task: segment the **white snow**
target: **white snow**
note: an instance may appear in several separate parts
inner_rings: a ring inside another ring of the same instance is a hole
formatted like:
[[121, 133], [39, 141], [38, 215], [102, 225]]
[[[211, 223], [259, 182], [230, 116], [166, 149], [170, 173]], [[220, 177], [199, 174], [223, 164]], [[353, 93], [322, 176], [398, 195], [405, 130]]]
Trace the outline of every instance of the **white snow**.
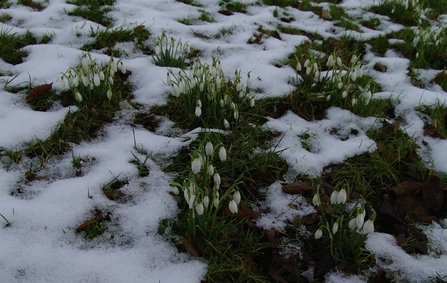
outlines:
[[[168, 129], [171, 124], [165, 120], [165, 128], [154, 134], [142, 129], [134, 129], [124, 122], [127, 113], [123, 110], [123, 120], [118, 119], [107, 126], [95, 140], [72, 146], [72, 151], [48, 161], [44, 180], [26, 184], [22, 178], [33, 162], [25, 159], [20, 165], [0, 166], [0, 213], [13, 224], [9, 227], [0, 229], [0, 282], [126, 282], [199, 283], [206, 271], [206, 262], [177, 252], [173, 245], [157, 235], [159, 219], [175, 219], [178, 209], [174, 198], [168, 194], [173, 176], [165, 174], [160, 169], [169, 155], [195, 138], [200, 129], [184, 134]], [[288, 81], [296, 75], [290, 67], [277, 68], [272, 63], [284, 61], [306, 37], [282, 34], [282, 41], [271, 37], [262, 39], [261, 44], [246, 44], [259, 27], [274, 29], [279, 20], [272, 16], [274, 7], [253, 5], [248, 7], [248, 13], [225, 16], [216, 12], [220, 9], [215, 0], [196, 0], [204, 6], [200, 8], [171, 0], [117, 0], [112, 13], [115, 28], [143, 25], [152, 33], [147, 43], [155, 47], [155, 39], [163, 30], [202, 52], [202, 62], [211, 62], [212, 56], [219, 57], [226, 76], [232, 76], [236, 67], [244, 77], [250, 71], [254, 88], [262, 90], [256, 98], [285, 95], [294, 88]], [[14, 66], [0, 61], [0, 147], [16, 150], [37, 139], [46, 139], [71, 109], [60, 106], [46, 112], [33, 111], [25, 102], [25, 95], [6, 92], [3, 87], [27, 84], [36, 85], [53, 82], [54, 90], [61, 91], [59, 83], [61, 73], [76, 65], [81, 54], [80, 46], [93, 41], [89, 31], [106, 29], [95, 23], [65, 14], [75, 8], [62, 0], [49, 0], [41, 13], [19, 4], [0, 10], [0, 14], [7, 13], [13, 18], [10, 22], [0, 24], [0, 30], [23, 34], [28, 30], [39, 38], [46, 34], [54, 34], [50, 43], [24, 47], [29, 53], [22, 63]], [[378, 125], [375, 117], [361, 118], [348, 111], [332, 107], [323, 120], [308, 122], [291, 112], [278, 119], [269, 119], [264, 126], [282, 132], [276, 148], [291, 167], [284, 179], [290, 182], [299, 172], [317, 177], [328, 164], [344, 162], [347, 158], [376, 148], [374, 142], [366, 136], [366, 130]], [[369, 52], [363, 59], [366, 73], [375, 77], [384, 92], [373, 94], [375, 98], [392, 98], [396, 103], [396, 114], [403, 117], [402, 128], [417, 140], [429, 167], [447, 173], [447, 141], [423, 136], [423, 123], [413, 108], [419, 105], [447, 101], [447, 94], [439, 87], [420, 89], [411, 85], [407, 69], [409, 61], [393, 51], [388, 51], [383, 58]], [[392, 236], [379, 233], [371, 234], [366, 246], [380, 261], [379, 265], [387, 271], [398, 271], [401, 276], [415, 282], [425, 282], [430, 276], [447, 276], [446, 227], [434, 224], [425, 229], [432, 246], [430, 256], [410, 256], [396, 245]], [[129, 56], [123, 58], [124, 65], [133, 72], [130, 80], [134, 87], [135, 101], [148, 107], [166, 102], [168, 89], [164, 82], [168, 68], [155, 66], [151, 57], [133, 52], [131, 44], [121, 44], [119, 48], [128, 49]], [[279, 181], [266, 188], [267, 200], [263, 205], [274, 209], [257, 221], [261, 226], [280, 229], [296, 215], [304, 215], [315, 210], [302, 199], [283, 194]], [[311, 12], [287, 9], [296, 20], [290, 26], [327, 37], [341, 37], [345, 32]], [[74, 233], [78, 226], [93, 217], [95, 208], [113, 212], [110, 231], [99, 238], [87, 241]], [[119, 204], [106, 198], [100, 188], [117, 177], [129, 180], [123, 190], [132, 199]], [[134, 137], [139, 147], [152, 154], [147, 164], [150, 169], [149, 177], [137, 178], [137, 168], [128, 162], [133, 159], [132, 152], [144, 159], [134, 148]], [[341, 4], [357, 17], [367, 7], [378, 4], [372, 0], [346, 0]], [[216, 23], [199, 22], [191, 26], [180, 24], [178, 19], [199, 17], [202, 8], [215, 17]], [[76, 177], [71, 164], [72, 154], [86, 160], [84, 176]], [[328, 274], [327, 282], [365, 282], [361, 276], [346, 277], [340, 273]], [[355, 37], [369, 38], [384, 32], [365, 29], [363, 34], [351, 33]], [[376, 61], [387, 66], [389, 70], [383, 74], [372, 69]], [[310, 150], [303, 149], [301, 134], [309, 133]], [[383, 30], [398, 30], [401, 26], [384, 21]], [[223, 28], [231, 28], [232, 33], [213, 39]], [[100, 61], [108, 61], [108, 56], [97, 53], [91, 56]], [[210, 40], [194, 37], [194, 31], [210, 36]], [[22, 197], [10, 195], [16, 189], [23, 191]], [[437, 73], [433, 71], [424, 73], [428, 80]], [[107, 233], [115, 237], [107, 241]], [[337, 128], [337, 134], [330, 133]]]

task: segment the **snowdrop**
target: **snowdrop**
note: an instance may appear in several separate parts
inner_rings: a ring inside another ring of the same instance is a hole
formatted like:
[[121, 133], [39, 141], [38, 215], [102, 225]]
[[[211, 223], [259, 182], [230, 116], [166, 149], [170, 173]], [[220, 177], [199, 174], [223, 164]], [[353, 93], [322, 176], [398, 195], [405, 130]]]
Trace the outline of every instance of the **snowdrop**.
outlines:
[[227, 153], [225, 148], [222, 146], [221, 148], [220, 146], [219, 153], [219, 157], [221, 161], [225, 161], [227, 157]]
[[234, 201], [236, 200], [232, 200], [230, 201], [228, 206], [230, 211], [233, 213], [238, 213], [238, 207], [236, 202]]
[[195, 109], [195, 116], [200, 117], [202, 113], [202, 112], [201, 108], [197, 106]]
[[323, 233], [321, 226], [315, 233], [314, 235], [315, 239], [320, 239], [322, 237]]
[[346, 203], [347, 199], [347, 193], [345, 189], [344, 188], [340, 190], [337, 195], [337, 204], [342, 204]]
[[336, 204], [338, 199], [338, 191], [334, 190], [331, 195], [330, 198], [331, 205], [332, 204]]
[[197, 204], [196, 204], [195, 208], [198, 215], [202, 215], [204, 212], [204, 205], [201, 203]]
[[212, 143], [209, 141], [206, 143], [205, 150], [206, 155], [211, 156], [213, 155], [214, 148]]
[[241, 199], [241, 195], [239, 191], [235, 191], [233, 195], [233, 198], [237, 205], [239, 205]]
[[191, 166], [192, 171], [194, 174], [198, 174], [200, 171], [202, 166], [202, 162], [200, 158], [196, 158], [192, 161]]

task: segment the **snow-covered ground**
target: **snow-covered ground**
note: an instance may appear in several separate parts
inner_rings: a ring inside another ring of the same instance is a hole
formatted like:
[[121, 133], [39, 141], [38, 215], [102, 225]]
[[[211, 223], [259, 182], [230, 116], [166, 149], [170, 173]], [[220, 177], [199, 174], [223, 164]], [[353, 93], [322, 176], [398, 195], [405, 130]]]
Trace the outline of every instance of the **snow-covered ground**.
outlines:
[[[0, 229], [0, 282], [148, 282], [177, 283], [199, 282], [206, 271], [206, 262], [178, 253], [175, 247], [157, 234], [159, 219], [176, 217], [178, 209], [174, 198], [168, 194], [173, 176], [163, 173], [160, 168], [165, 158], [191, 141], [182, 136], [156, 134], [129, 126], [129, 114], [125, 109], [120, 112], [121, 118], [106, 126], [102, 135], [93, 141], [74, 145], [72, 151], [50, 160], [43, 172], [46, 178], [27, 184], [23, 181], [25, 171], [30, 169], [30, 159], [8, 168], [0, 165], [0, 213], [13, 224], [9, 227]], [[272, 37], [263, 39], [262, 44], [246, 44], [258, 26], [274, 30], [278, 19], [273, 16], [274, 6], [249, 5], [247, 14], [235, 13], [232, 17], [216, 13], [220, 8], [216, 0], [196, 0], [204, 6], [200, 8], [171, 0], [117, 0], [110, 15], [114, 20], [113, 27], [131, 28], [143, 24], [152, 34], [148, 43], [155, 47], [155, 39], [163, 31], [201, 51], [201, 62], [211, 62], [212, 56], [219, 56], [225, 74], [231, 76], [237, 68], [244, 74], [251, 72], [253, 87], [262, 90], [256, 98], [284, 95], [294, 89], [288, 82], [296, 73], [291, 67], [276, 68], [273, 63], [283, 61], [306, 37], [297, 35], [281, 34], [282, 41]], [[30, 83], [36, 85], [54, 82], [53, 88], [60, 91], [60, 74], [78, 64], [81, 46], [92, 41], [90, 31], [105, 27], [67, 14], [76, 7], [61, 0], [49, 0], [44, 10], [39, 12], [18, 4], [1, 10], [13, 18], [5, 24], [0, 22], [0, 29], [23, 34], [28, 30], [38, 38], [45, 34], [53, 34], [52, 42], [24, 47], [29, 53], [22, 64], [11, 65], [0, 60], [0, 80], [0, 146], [10, 149], [22, 149], [37, 138], [45, 139], [68, 112], [68, 108], [57, 106], [46, 112], [33, 111], [25, 102], [25, 95], [6, 92], [3, 87], [11, 79], [10, 85]], [[327, 164], [342, 162], [347, 158], [375, 148], [374, 142], [365, 133], [375, 122], [374, 117], [362, 118], [340, 108], [330, 108], [324, 120], [309, 122], [290, 112], [278, 119], [270, 119], [265, 125], [285, 133], [277, 148], [291, 167], [285, 179], [290, 181], [298, 172], [317, 176]], [[376, 78], [384, 91], [373, 95], [377, 98], [392, 98], [396, 103], [395, 114], [403, 117], [402, 128], [421, 143], [425, 160], [438, 171], [447, 172], [447, 141], [423, 136], [423, 122], [413, 109], [421, 103], [430, 104], [447, 101], [447, 94], [439, 87], [423, 89], [412, 86], [407, 71], [409, 60], [389, 50], [383, 58], [370, 53], [363, 58], [366, 73]], [[442, 226], [435, 224], [423, 228], [431, 242], [429, 255], [411, 256], [403, 252], [388, 234], [375, 233], [368, 238], [367, 246], [385, 270], [399, 271], [415, 282], [424, 282], [431, 276], [447, 276], [447, 222]], [[130, 80], [134, 87], [134, 100], [147, 106], [166, 103], [168, 88], [164, 83], [168, 68], [156, 66], [151, 57], [132, 50], [132, 45], [121, 44], [119, 48], [127, 50], [128, 55], [122, 58], [125, 65], [132, 73]], [[86, 241], [74, 232], [80, 224], [92, 218], [95, 208], [111, 211], [114, 225], [108, 229], [115, 237], [109, 241], [95, 239]], [[341, 37], [344, 31], [310, 12], [288, 9], [294, 20], [290, 25], [311, 33], [316, 32], [325, 37]], [[292, 219], [297, 211], [286, 206], [290, 201], [273, 183], [266, 199], [277, 207], [258, 221], [266, 227], [277, 225], [281, 220]], [[101, 191], [102, 186], [117, 177], [129, 179], [123, 191], [133, 197], [123, 204], [110, 201]], [[133, 164], [134, 141], [153, 156], [148, 161], [150, 175], [143, 178], [136, 178], [137, 170]], [[351, 13], [364, 13], [362, 9], [374, 4], [374, 0], [345, 0], [340, 4]], [[197, 22], [190, 26], [179, 23], [178, 19], [199, 17], [201, 8], [215, 16], [216, 23]], [[343, 141], [337, 139], [326, 130], [333, 127], [358, 129], [358, 134]], [[311, 153], [302, 149], [298, 135], [307, 131], [313, 132], [315, 150]], [[363, 34], [352, 32], [352, 36], [372, 37], [400, 27], [384, 20], [382, 32], [365, 29]], [[84, 176], [76, 177], [71, 163], [73, 154], [86, 160]], [[364, 278], [357, 276], [349, 278], [334, 272], [327, 278], [327, 282], [363, 282]], [[388, 67], [386, 74], [372, 69], [376, 61]], [[222, 28], [231, 28], [232, 33], [214, 39]], [[110, 58], [98, 51], [92, 57], [105, 62]], [[193, 36], [194, 31], [206, 35], [213, 39], [203, 39]], [[10, 195], [15, 188], [25, 192], [21, 197]], [[310, 213], [313, 207], [304, 207], [299, 213]], [[195, 133], [187, 133], [187, 137], [195, 137]]]

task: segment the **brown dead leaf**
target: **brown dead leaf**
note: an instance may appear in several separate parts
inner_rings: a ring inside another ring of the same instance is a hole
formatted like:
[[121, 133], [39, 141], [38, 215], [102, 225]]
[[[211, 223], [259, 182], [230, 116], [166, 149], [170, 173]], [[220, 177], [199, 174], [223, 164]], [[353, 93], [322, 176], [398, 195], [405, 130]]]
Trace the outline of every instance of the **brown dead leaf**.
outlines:
[[184, 245], [182, 246], [184, 247], [186, 252], [194, 256], [199, 257], [200, 257], [200, 255], [191, 240], [186, 238], [182, 238], [182, 239], [177, 240], [174, 244], [176, 247], [180, 245]]
[[234, 214], [230, 211], [228, 207], [226, 206], [221, 209], [221, 213], [225, 215], [231, 215], [238, 219], [244, 219], [248, 218], [251, 219], [260, 217], [262, 215], [258, 212], [256, 212], [252, 210], [244, 204], [242, 203], [241, 202], [238, 206], [238, 212]]
[[401, 183], [401, 184], [391, 187], [389, 190], [395, 193], [398, 197], [403, 196], [413, 196], [418, 195], [422, 193], [423, 184], [419, 182], [410, 180], [406, 180]]
[[293, 220], [293, 224], [297, 227], [301, 226], [302, 225], [309, 225], [313, 224], [317, 221], [319, 220], [319, 213], [317, 212], [316, 212], [303, 216], [296, 216]]
[[280, 239], [279, 240], [279, 235], [276, 230], [272, 229], [269, 229], [264, 231], [266, 237], [270, 245], [270, 247], [275, 248], [276, 248], [278, 244]]
[[331, 20], [331, 17], [329, 13], [329, 10], [325, 9], [323, 9], [321, 14], [321, 18], [324, 20]]
[[445, 186], [444, 185], [440, 183], [440, 181], [432, 177], [430, 177], [424, 184], [422, 191], [423, 198], [428, 207], [434, 211], [438, 211], [442, 208], [444, 200], [444, 194], [443, 190]]
[[35, 88], [28, 92], [27, 97], [28, 100], [33, 99], [37, 99], [39, 98], [50, 91], [52, 88], [52, 83], [48, 84], [43, 84], [35, 87]]
[[304, 182], [294, 182], [296, 183], [288, 184], [282, 187], [282, 191], [287, 194], [300, 194], [307, 198], [312, 198], [315, 191], [313, 187], [308, 184]]
[[101, 212], [99, 212], [94, 216], [96, 217], [85, 222], [78, 226], [77, 230], [78, 232], [83, 231], [87, 229], [93, 225], [95, 225], [99, 222], [103, 220], [104, 220], [104, 218]]

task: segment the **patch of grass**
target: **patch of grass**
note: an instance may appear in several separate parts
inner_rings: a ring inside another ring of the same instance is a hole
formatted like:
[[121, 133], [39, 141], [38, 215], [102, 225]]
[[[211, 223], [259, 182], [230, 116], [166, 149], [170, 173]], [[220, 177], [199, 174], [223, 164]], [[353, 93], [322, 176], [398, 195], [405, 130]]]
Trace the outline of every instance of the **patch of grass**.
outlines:
[[14, 65], [19, 64], [23, 62], [22, 58], [27, 56], [28, 52], [22, 49], [24, 47], [28, 45], [35, 44], [37, 43], [33, 35], [28, 31], [24, 34], [20, 35], [16, 33], [13, 33], [9, 30], [0, 30], [0, 58], [6, 62]]
[[183, 4], [191, 5], [197, 7], [202, 7], [203, 5], [199, 3], [194, 0], [175, 0], [178, 2], [185, 3]]
[[442, 138], [443, 139], [447, 139], [447, 107], [446, 103], [442, 103], [438, 100], [437, 103], [433, 105], [421, 105], [416, 109], [420, 112], [425, 124], [424, 129], [425, 130], [424, 134], [429, 136]]
[[226, 10], [232, 12], [247, 13], [247, 4], [239, 1], [229, 0], [223, 0], [219, 2], [219, 4], [223, 10]]
[[39, 41], [39, 44], [45, 44], [49, 43], [52, 39], [54, 35], [54, 33], [43, 33]]
[[266, 5], [282, 7], [283, 8], [289, 6], [296, 8], [300, 5], [301, 1], [299, 0], [263, 0], [263, 3]]
[[107, 16], [107, 13], [113, 10], [113, 5], [116, 0], [74, 0], [72, 1], [67, 1], [68, 4], [73, 4], [77, 6], [74, 10], [68, 13], [68, 15], [81, 17], [87, 20], [93, 21], [106, 27], [110, 27], [113, 21], [113, 19], [109, 16]]
[[107, 29], [96, 33], [96, 37], [94, 42], [89, 44], [85, 45], [80, 49], [86, 51], [105, 49], [104, 53], [110, 56], [119, 57], [122, 55], [120, 50], [114, 49], [116, 43], [121, 42], [134, 42], [135, 48], [144, 51], [149, 49], [145, 43], [148, 38], [149, 40], [150, 33], [143, 25], [139, 25], [130, 30], [125, 29], [121, 27], [111, 30]]
[[12, 4], [9, 2], [7, 1], [9, 0], [0, 0], [0, 8], [5, 8], [5, 9], [9, 8]]
[[214, 18], [210, 13], [203, 9], [201, 10], [200, 11], [201, 15], [199, 16], [199, 20], [206, 22], [207, 22], [211, 23], [216, 22]]
[[391, 45], [388, 38], [382, 35], [380, 35], [378, 36], [373, 38], [368, 41], [368, 42], [371, 46], [371, 50], [375, 53], [380, 56], [384, 56], [385, 54], [389, 49]]
[[5, 23], [12, 19], [12, 17], [8, 14], [3, 12], [3, 13], [0, 14], [0, 21], [1, 23]]
[[360, 23], [361, 25], [370, 29], [377, 30], [378, 28], [382, 23], [382, 22], [379, 18], [375, 17], [370, 17], [372, 18], [361, 20]]
[[390, 17], [391, 21], [397, 23], [407, 26], [417, 26], [423, 24], [428, 26], [428, 22], [421, 17], [422, 13], [422, 7], [419, 3], [419, 1], [388, 0], [380, 1], [378, 6], [373, 6], [370, 11], [376, 13]]
[[152, 58], [157, 66], [185, 68], [187, 64], [186, 60], [191, 51], [189, 47], [188, 43], [182, 43], [181, 38], [179, 41], [173, 37], [168, 38], [164, 30], [161, 35], [157, 37], [155, 54]]
[[35, 2], [31, 0], [19, 0], [18, 3], [19, 4], [30, 7], [31, 8], [38, 11], [41, 11], [46, 8], [39, 2]]

